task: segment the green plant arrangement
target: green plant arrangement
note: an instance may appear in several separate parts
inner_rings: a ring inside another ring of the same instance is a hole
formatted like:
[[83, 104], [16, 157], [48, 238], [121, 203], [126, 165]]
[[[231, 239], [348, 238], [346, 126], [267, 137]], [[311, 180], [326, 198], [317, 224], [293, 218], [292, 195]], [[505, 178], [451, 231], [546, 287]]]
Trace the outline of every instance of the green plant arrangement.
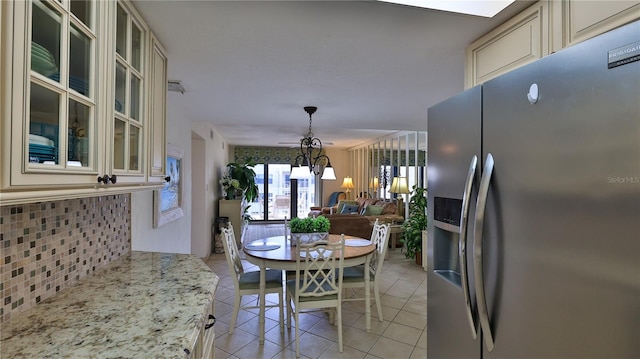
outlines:
[[408, 218], [402, 225], [403, 230], [402, 237], [403, 245], [405, 252], [405, 256], [408, 258], [416, 258], [417, 253], [422, 251], [422, 231], [427, 229], [427, 194], [426, 189], [414, 185], [411, 194], [411, 198], [409, 202], [409, 207]]
[[246, 158], [244, 163], [232, 162], [227, 165], [228, 172], [228, 176], [232, 181], [237, 181], [237, 186], [235, 182], [231, 182], [234, 189], [236, 188], [241, 191], [248, 204], [252, 202], [258, 197], [259, 188], [256, 184], [256, 174], [253, 168], [256, 164], [252, 159]]
[[295, 217], [291, 219], [288, 223], [291, 233], [309, 233], [328, 232], [330, 228], [330, 221], [326, 217], [322, 216], [313, 217], [301, 218]]
[[235, 199], [235, 195], [237, 190], [241, 190], [239, 188], [240, 185], [238, 180], [233, 179], [228, 175], [224, 175], [222, 179], [219, 180], [220, 185], [222, 186], [224, 198], [228, 200], [233, 199]]
[[295, 217], [290, 220], [288, 224], [291, 232], [291, 245], [295, 246], [298, 243], [310, 243], [326, 239], [330, 228], [330, 222], [325, 216], [319, 216], [317, 217], [308, 217], [303, 219]]
[[242, 219], [245, 225], [247, 224], [254, 219], [249, 213], [249, 208], [252, 206], [250, 205], [246, 205], [244, 208], [242, 215]]

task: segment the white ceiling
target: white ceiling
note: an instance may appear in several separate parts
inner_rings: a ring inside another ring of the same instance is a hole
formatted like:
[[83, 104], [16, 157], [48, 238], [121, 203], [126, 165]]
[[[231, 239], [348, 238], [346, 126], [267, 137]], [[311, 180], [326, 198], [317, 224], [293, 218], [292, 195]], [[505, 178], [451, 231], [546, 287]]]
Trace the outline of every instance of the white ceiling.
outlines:
[[426, 108], [464, 90], [465, 49], [468, 44], [535, 1], [518, 1], [491, 19], [373, 1], [139, 1], [133, 3], [169, 53], [169, 80], [181, 80], [186, 90], [184, 94], [169, 92], [169, 102], [192, 121], [210, 121], [232, 145], [276, 146], [281, 142], [298, 142], [308, 129], [308, 118], [303, 106], [317, 106], [318, 110], [313, 116], [313, 133], [324, 142], [333, 142], [335, 147], [350, 147], [397, 131], [426, 129]]

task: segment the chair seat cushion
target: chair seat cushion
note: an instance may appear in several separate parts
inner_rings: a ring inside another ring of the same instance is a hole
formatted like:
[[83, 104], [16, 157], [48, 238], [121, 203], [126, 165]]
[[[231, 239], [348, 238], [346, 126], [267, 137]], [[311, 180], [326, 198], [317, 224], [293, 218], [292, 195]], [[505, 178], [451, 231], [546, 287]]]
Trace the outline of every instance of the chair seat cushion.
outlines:
[[[302, 302], [314, 301], [325, 300], [333, 300], [338, 298], [338, 294], [326, 294], [328, 295], [316, 296], [300, 296], [299, 301]], [[294, 298], [296, 294], [296, 285], [295, 280], [287, 280], [286, 285], [286, 289]], [[305, 292], [312, 292], [314, 288], [312, 286]], [[325, 290], [331, 290], [331, 288], [328, 284], [326, 287], [325, 285]], [[300, 285], [302, 286], [302, 281], [300, 281]]]
[[[239, 281], [239, 285], [240, 289], [259, 289], [260, 271], [251, 271], [249, 272], [245, 272], [240, 275]], [[282, 286], [282, 270], [277, 270], [267, 269], [266, 272], [266, 288], [273, 288]]]
[[[363, 282], [365, 274], [365, 265], [359, 265], [357, 266], [349, 267], [345, 267], [343, 271], [343, 283], [354, 282]], [[375, 276], [373, 273], [370, 273], [370, 280], [373, 280]]]

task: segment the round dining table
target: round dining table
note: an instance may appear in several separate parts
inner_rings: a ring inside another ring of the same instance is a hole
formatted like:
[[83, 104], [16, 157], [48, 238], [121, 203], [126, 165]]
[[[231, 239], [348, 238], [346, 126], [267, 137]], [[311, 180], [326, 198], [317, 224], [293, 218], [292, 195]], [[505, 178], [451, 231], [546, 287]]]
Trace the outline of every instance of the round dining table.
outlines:
[[[259, 314], [259, 343], [264, 345], [265, 325], [265, 300], [266, 278], [266, 269], [279, 269], [287, 271], [296, 271], [296, 259], [298, 255], [297, 247], [291, 245], [291, 238], [285, 238], [285, 236], [274, 236], [253, 241], [244, 246], [243, 249], [247, 261], [259, 267], [260, 271], [260, 290], [259, 299], [260, 303]], [[366, 243], [371, 243], [369, 239], [364, 239], [352, 236], [345, 235], [345, 249], [343, 255], [343, 263], [344, 267], [354, 266], [364, 264], [368, 266], [372, 256], [375, 251], [375, 245]], [[369, 271], [365, 269], [365, 305], [366, 327], [368, 333], [371, 328], [370, 287], [370, 278]], [[340, 235], [334, 234], [329, 234], [329, 242], [336, 242], [340, 240]]]

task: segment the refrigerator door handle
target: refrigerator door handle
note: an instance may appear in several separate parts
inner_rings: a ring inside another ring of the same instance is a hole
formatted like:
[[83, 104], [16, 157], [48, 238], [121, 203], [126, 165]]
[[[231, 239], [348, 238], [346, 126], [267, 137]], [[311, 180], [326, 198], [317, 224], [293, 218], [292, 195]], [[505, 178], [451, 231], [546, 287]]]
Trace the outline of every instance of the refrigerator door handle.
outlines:
[[489, 187], [494, 166], [494, 159], [490, 152], [487, 156], [479, 188], [476, 206], [475, 228], [474, 239], [474, 274], [477, 304], [480, 322], [487, 349], [490, 353], [494, 347], [494, 341], [488, 314], [483, 272], [483, 256], [482, 252], [483, 244], [483, 228], [486, 205]]
[[470, 198], [473, 184], [475, 179], [475, 175], [477, 166], [477, 156], [474, 155], [471, 160], [463, 194], [462, 209], [460, 224], [459, 258], [461, 267], [461, 278], [463, 293], [465, 300], [467, 317], [471, 328], [473, 339], [476, 339], [477, 335], [477, 330], [476, 319], [473, 314], [472, 305], [470, 295], [468, 275], [467, 264], [467, 238], [468, 218], [470, 202]]

